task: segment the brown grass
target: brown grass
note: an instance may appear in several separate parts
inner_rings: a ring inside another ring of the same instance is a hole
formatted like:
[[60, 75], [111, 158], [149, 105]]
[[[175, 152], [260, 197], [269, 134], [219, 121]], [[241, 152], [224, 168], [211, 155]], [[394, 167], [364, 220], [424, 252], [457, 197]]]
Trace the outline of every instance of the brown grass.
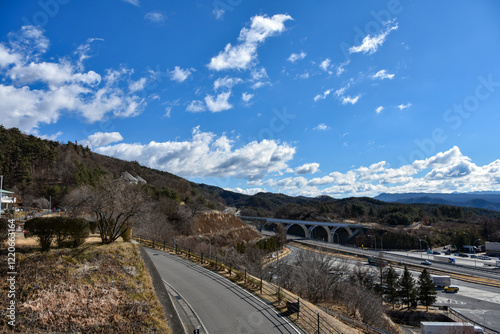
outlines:
[[[108, 245], [99, 245], [99, 238], [89, 238], [84, 245], [76, 249], [56, 249], [45, 253], [35, 252], [24, 254], [17, 254], [16, 301], [16, 327], [12, 328], [6, 323], [5, 308], [0, 309], [0, 329], [2, 333], [22, 332], [27, 333], [58, 333], [75, 332], [98, 333], [171, 333], [167, 327], [163, 310], [156, 297], [149, 274], [135, 246], [129, 243], [119, 242]], [[1, 289], [0, 297], [4, 306], [8, 301], [7, 290]], [[2, 265], [7, 262], [3, 254]], [[7, 271], [2, 267], [2, 276]]]

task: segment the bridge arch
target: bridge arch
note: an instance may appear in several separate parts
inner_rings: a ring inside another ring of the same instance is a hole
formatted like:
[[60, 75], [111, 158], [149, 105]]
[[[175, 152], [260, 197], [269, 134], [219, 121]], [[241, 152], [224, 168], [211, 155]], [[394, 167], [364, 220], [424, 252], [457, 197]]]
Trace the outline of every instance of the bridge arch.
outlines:
[[317, 225], [313, 225], [309, 227], [309, 233], [310, 239], [318, 240], [327, 242], [331, 242], [332, 235], [331, 231], [327, 226]]
[[348, 227], [337, 227], [332, 230], [332, 243], [338, 243], [345, 244], [354, 234], [352, 230]]
[[307, 238], [309, 238], [309, 234], [308, 231], [304, 225], [300, 224], [291, 224], [286, 227], [287, 234]]

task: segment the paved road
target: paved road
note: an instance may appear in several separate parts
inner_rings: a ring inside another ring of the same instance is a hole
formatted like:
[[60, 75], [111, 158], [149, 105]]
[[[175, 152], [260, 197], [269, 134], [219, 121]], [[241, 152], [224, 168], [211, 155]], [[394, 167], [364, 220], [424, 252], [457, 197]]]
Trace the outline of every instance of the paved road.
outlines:
[[159, 272], [160, 276], [172, 286], [188, 302], [200, 319], [208, 333], [217, 334], [232, 333], [303, 333], [290, 324], [286, 318], [280, 316], [268, 305], [248, 292], [225, 278], [189, 261], [162, 251], [145, 248]]
[[[442, 290], [438, 290], [436, 306], [446, 305], [451, 307], [465, 316], [483, 325], [500, 332], [500, 288], [481, 285], [452, 279], [452, 284], [460, 287], [459, 293], [446, 293]], [[290, 254], [285, 258], [291, 263], [295, 260], [298, 253], [303, 250], [292, 246], [288, 246], [291, 250]], [[375, 277], [378, 277], [378, 271], [376, 267], [367, 265], [365, 260], [359, 262], [372, 270]], [[357, 261], [345, 260], [351, 268], [355, 266]], [[421, 272], [410, 271], [417, 280]], [[402, 274], [402, 269], [396, 268], [397, 274]]]

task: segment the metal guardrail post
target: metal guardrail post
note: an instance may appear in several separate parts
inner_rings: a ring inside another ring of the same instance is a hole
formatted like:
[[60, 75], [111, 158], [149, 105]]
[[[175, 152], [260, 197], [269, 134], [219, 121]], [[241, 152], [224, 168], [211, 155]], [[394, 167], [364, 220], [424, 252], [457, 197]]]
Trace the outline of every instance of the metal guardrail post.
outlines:
[[278, 290], [278, 297], [277, 295], [278, 299], [278, 306], [281, 302], [281, 293], [280, 288], [279, 286], [277, 292]]
[[229, 275], [231, 278], [232, 270], [232, 266], [230, 263], [229, 270]]
[[262, 294], [262, 290], [263, 284], [262, 276], [261, 275], [260, 282], [260, 294]]
[[204, 255], [202, 251], [201, 256], [201, 264], [205, 263], [204, 262]]
[[153, 237], [152, 246], [153, 250], [155, 247], [155, 240]]
[[247, 283], [247, 271], [245, 268], [244, 275], [244, 280], [246, 286]]
[[188, 259], [190, 259], [190, 255], [191, 251], [190, 253], [190, 247], [188, 250]]
[[317, 313], [317, 330], [318, 334], [320, 334], [320, 315], [321, 314]]

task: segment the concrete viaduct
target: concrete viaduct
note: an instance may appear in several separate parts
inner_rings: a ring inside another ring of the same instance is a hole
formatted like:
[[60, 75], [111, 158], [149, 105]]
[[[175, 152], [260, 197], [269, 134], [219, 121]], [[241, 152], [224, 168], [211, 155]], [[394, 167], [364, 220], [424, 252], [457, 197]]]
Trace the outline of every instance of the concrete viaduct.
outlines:
[[367, 230], [367, 227], [362, 225], [337, 222], [326, 222], [304, 221], [274, 218], [252, 217], [239, 216], [242, 220], [253, 224], [261, 231], [275, 231], [277, 224], [284, 224], [288, 235], [292, 235], [309, 239], [324, 241], [330, 243], [339, 243], [344, 244], [361, 232]]

